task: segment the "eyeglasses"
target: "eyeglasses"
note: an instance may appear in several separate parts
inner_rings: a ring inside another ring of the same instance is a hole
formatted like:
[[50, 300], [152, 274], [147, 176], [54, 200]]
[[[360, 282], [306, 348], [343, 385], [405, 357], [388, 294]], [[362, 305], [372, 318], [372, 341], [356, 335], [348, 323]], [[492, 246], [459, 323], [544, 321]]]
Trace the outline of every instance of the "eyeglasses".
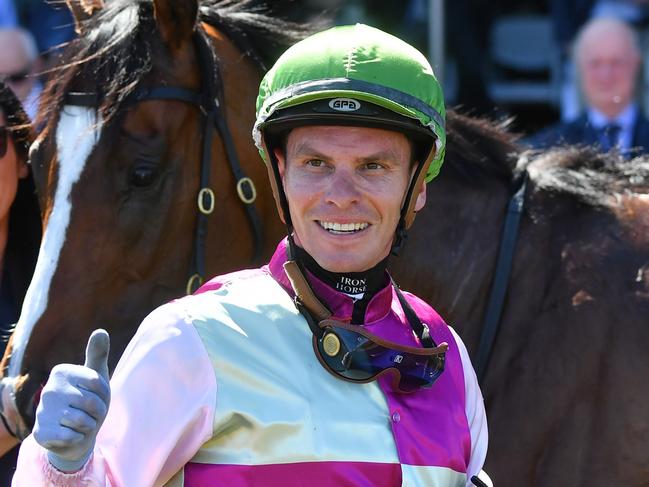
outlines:
[[409, 393], [424, 388], [431, 387], [443, 372], [448, 344], [444, 343], [430, 348], [411, 347], [393, 343], [380, 338], [368, 332], [361, 327], [329, 319], [325, 319], [318, 324], [321, 332], [313, 335], [313, 342], [317, 357], [323, 366], [332, 374], [347, 381], [363, 383], [378, 379], [378, 377], [388, 373], [393, 374], [393, 387], [404, 393]]
[[0, 158], [5, 156], [6, 152], [7, 152], [8, 142], [8, 132], [7, 127], [3, 126], [1, 127], [0, 128]]
[[28, 65], [28, 67], [19, 72], [4, 74], [0, 74], [0, 81], [5, 82], [14, 83], [20, 83], [28, 79], [31, 73], [32, 67]]

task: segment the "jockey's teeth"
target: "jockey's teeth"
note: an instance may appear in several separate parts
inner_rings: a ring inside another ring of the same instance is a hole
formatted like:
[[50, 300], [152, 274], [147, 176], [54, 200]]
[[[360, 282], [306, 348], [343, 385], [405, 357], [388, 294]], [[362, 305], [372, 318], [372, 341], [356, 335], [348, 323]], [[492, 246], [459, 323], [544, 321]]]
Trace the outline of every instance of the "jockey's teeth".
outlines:
[[320, 225], [326, 230], [334, 232], [355, 232], [367, 228], [368, 224], [366, 223], [341, 223], [327, 222], [319, 221]]

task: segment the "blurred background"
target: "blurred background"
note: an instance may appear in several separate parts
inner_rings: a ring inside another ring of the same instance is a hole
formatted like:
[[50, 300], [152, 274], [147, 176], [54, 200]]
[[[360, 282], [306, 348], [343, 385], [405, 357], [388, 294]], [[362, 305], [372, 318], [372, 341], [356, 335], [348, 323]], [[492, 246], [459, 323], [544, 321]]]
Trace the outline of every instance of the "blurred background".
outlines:
[[[334, 24], [364, 22], [392, 33], [415, 45], [428, 57], [444, 87], [447, 105], [465, 113], [499, 119], [512, 118], [511, 128], [524, 136], [531, 135], [549, 126], [576, 120], [588, 108], [580, 91], [577, 70], [572, 53], [573, 44], [580, 28], [590, 20], [600, 17], [621, 19], [636, 31], [643, 59], [649, 51], [649, 0], [466, 0], [306, 0], [301, 3], [308, 7], [304, 19], [328, 15]], [[641, 112], [647, 112], [648, 103], [645, 86], [649, 77], [642, 67], [635, 83], [637, 101]], [[615, 69], [616, 58], [601, 61]]]
[[[299, 22], [313, 20], [330, 25], [361, 22], [375, 26], [394, 34], [413, 44], [428, 56], [445, 89], [447, 105], [466, 113], [496, 118], [513, 117], [512, 129], [525, 136], [557, 122], [575, 119], [583, 108], [570, 47], [580, 26], [590, 18], [599, 15], [616, 16], [631, 24], [638, 31], [643, 46], [647, 45], [648, 10], [649, 0], [452, 0], [295, 0], [281, 3], [280, 12]], [[55, 62], [58, 47], [75, 36], [72, 19], [63, 0], [0, 0], [0, 77], [16, 91], [32, 117], [35, 113], [38, 97], [45, 78], [39, 74]], [[647, 76], [641, 69], [637, 98], [641, 107], [648, 105], [644, 95]], [[648, 51], [643, 47], [643, 58]]]

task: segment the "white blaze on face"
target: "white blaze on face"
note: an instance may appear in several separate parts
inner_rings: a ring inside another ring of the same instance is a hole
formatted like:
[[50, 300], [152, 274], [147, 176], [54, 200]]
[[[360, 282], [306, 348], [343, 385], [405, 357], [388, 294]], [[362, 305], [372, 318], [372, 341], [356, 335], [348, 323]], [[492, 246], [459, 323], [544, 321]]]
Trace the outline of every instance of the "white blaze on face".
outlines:
[[25, 298], [20, 317], [14, 333], [12, 357], [9, 366], [9, 377], [16, 377], [20, 372], [24, 351], [34, 326], [43, 313], [48, 303], [49, 290], [66, 236], [72, 208], [71, 201], [72, 188], [81, 176], [87, 159], [100, 137], [102, 120], [98, 120], [94, 109], [76, 106], [65, 106], [61, 113], [56, 133], [56, 141], [58, 154], [58, 180], [52, 208], [43, 237], [34, 274]]

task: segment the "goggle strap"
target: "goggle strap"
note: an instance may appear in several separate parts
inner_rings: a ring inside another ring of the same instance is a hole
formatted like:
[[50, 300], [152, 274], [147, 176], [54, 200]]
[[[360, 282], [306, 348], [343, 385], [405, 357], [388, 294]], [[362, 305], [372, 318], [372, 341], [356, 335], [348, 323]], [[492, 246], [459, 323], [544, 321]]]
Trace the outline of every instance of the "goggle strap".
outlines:
[[337, 330], [337, 335], [341, 330], [361, 336], [378, 346], [391, 350], [405, 353], [423, 356], [438, 355], [446, 352], [448, 348], [448, 344], [444, 342], [438, 346], [430, 348], [417, 345], [403, 345], [380, 337], [371, 333], [361, 326], [344, 322], [340, 322], [332, 319], [328, 319], [319, 323], [317, 326], [323, 330]]
[[298, 264], [295, 260], [289, 260], [284, 265], [284, 269], [295, 293], [296, 297], [308, 311], [316, 322], [319, 322], [330, 317], [332, 313], [317, 297], [311, 288]]
[[314, 318], [297, 296], [294, 299], [295, 306], [305, 319], [315, 339], [320, 340], [324, 335], [325, 330], [318, 326]]
[[411, 327], [421, 342], [422, 346], [426, 348], [433, 348], [437, 346], [431, 336], [428, 327], [423, 324], [405, 298], [394, 280], [390, 275], [390, 279], [399, 300], [401, 306]]

